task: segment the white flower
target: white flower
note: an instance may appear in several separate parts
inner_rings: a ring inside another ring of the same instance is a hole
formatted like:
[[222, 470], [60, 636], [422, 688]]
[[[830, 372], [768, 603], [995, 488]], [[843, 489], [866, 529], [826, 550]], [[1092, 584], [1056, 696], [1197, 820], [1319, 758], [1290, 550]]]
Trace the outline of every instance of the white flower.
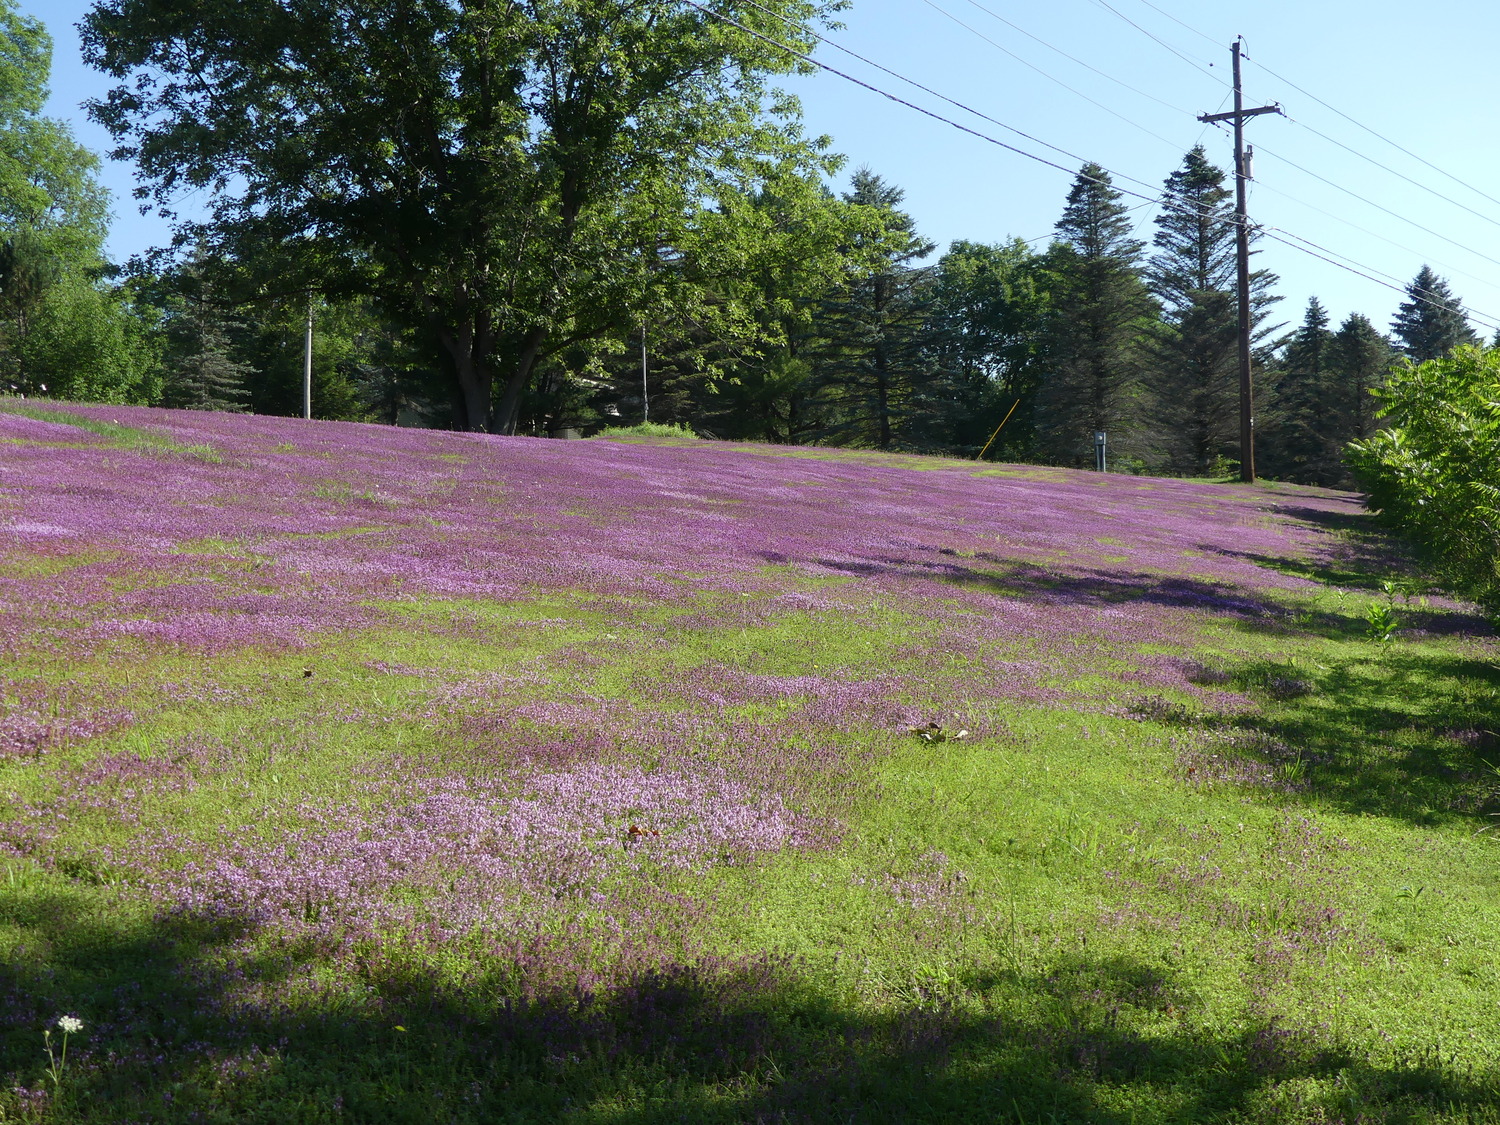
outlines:
[[69, 1034], [80, 1032], [84, 1026], [81, 1020], [73, 1016], [60, 1016], [57, 1021], [57, 1028], [63, 1032]]

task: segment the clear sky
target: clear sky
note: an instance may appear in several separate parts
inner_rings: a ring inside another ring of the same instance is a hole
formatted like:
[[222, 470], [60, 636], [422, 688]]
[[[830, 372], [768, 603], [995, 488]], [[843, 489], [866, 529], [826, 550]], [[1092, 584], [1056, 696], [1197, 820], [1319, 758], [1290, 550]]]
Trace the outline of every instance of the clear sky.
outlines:
[[[1060, 153], [954, 107], [825, 45], [817, 57], [844, 71], [1068, 168], [1062, 172], [974, 138], [827, 73], [790, 80], [810, 132], [828, 134], [853, 168], [864, 164], [907, 192], [905, 204], [923, 234], [943, 246], [956, 239], [995, 241], [1014, 236], [1046, 240], [1081, 158], [1096, 161], [1117, 174], [1119, 187], [1150, 193], [1200, 139], [1220, 166], [1232, 164], [1229, 135], [1196, 122], [1196, 115], [1227, 108], [1230, 41], [1244, 35], [1247, 106], [1281, 102], [1290, 117], [1261, 116], [1246, 126], [1256, 152], [1251, 217], [1353, 261], [1362, 271], [1404, 284], [1429, 262], [1484, 321], [1500, 326], [1500, 150], [1494, 142], [1494, 44], [1500, 40], [1500, 4], [1490, 0], [1261, 0], [1254, 4], [1204, 0], [855, 0], [830, 40], [1071, 155]], [[1280, 319], [1299, 321], [1309, 295], [1318, 295], [1336, 321], [1357, 310], [1386, 328], [1401, 295], [1287, 246], [1266, 242], [1256, 264], [1280, 274]], [[82, 67], [74, 26], [90, 5], [83, 0], [21, 0], [20, 9], [45, 21], [55, 40], [52, 115], [69, 120], [80, 140], [102, 153], [109, 137], [86, 120], [78, 104], [105, 91], [105, 78]], [[165, 225], [135, 212], [132, 168], [107, 163], [104, 179], [118, 200], [109, 250], [120, 260], [167, 240]], [[1149, 240], [1152, 206], [1134, 212]]]

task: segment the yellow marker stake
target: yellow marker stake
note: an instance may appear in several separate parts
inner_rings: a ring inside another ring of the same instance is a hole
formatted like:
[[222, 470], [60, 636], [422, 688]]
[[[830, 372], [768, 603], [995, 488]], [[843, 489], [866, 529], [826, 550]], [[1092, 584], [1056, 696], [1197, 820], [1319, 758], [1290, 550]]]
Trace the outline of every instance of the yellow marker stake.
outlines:
[[1012, 407], [981, 451], [976, 457], [976, 461], [982, 460], [984, 455], [997, 437], [1015, 410], [1019, 405], [1020, 400], [1019, 396]]

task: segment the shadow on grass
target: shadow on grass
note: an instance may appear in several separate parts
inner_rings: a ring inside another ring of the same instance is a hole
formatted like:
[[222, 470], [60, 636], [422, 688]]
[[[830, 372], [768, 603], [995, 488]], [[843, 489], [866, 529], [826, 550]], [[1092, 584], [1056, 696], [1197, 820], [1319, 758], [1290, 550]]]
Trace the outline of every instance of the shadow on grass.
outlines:
[[1370, 643], [1365, 653], [1331, 665], [1287, 664], [1271, 661], [1246, 661], [1226, 667], [1231, 687], [1267, 699], [1263, 710], [1219, 721], [1231, 730], [1252, 736], [1247, 745], [1273, 746], [1281, 769], [1295, 766], [1293, 792], [1348, 812], [1396, 817], [1425, 826], [1463, 819], [1492, 824], [1491, 816], [1500, 810], [1500, 667], [1483, 661], [1401, 647], [1399, 640], [1388, 646]]
[[[928, 579], [1046, 605], [1084, 608], [1139, 604], [1191, 610], [1234, 620], [1242, 628], [1281, 635], [1302, 635], [1345, 640], [1362, 636], [1368, 623], [1365, 616], [1335, 609], [1303, 610], [1238, 585], [1192, 577], [1097, 569], [1070, 573], [1010, 562], [985, 568], [955, 562], [888, 557], [864, 560], [817, 559], [818, 567], [858, 577]], [[1397, 605], [1405, 627], [1437, 635], [1489, 635], [1492, 631], [1482, 617], [1459, 608], [1412, 609]], [[1218, 552], [1300, 577], [1346, 587], [1378, 588], [1379, 579], [1365, 572], [1312, 567], [1303, 562], [1238, 552]], [[786, 556], [766, 555], [768, 561], [786, 563]]]
[[[707, 960], [637, 971], [615, 983], [542, 990], [524, 984], [545, 968], [517, 949], [495, 952], [493, 973], [472, 973], [460, 988], [440, 983], [416, 956], [370, 950], [341, 957], [342, 987], [306, 988], [311, 948], [231, 946], [244, 928], [184, 920], [143, 922], [132, 928], [102, 923], [79, 891], [16, 891], [0, 892], [0, 921], [27, 928], [26, 945], [0, 961], [4, 1058], [12, 1112], [29, 1103], [34, 1119], [51, 1121], [436, 1122], [582, 1121], [634, 1125], [671, 1122], [1094, 1122], [1499, 1120], [1495, 1075], [1460, 1072], [1432, 1058], [1380, 1064], [1313, 1031], [1292, 1031], [1264, 1019], [1239, 1030], [1212, 1030], [1196, 1019], [1192, 994], [1160, 966], [1074, 957], [1039, 975], [1000, 970], [913, 991], [906, 1003], [877, 1011], [851, 1007], [791, 959]], [[85, 1019], [57, 1097], [42, 1098], [41, 1028], [61, 1012]]]

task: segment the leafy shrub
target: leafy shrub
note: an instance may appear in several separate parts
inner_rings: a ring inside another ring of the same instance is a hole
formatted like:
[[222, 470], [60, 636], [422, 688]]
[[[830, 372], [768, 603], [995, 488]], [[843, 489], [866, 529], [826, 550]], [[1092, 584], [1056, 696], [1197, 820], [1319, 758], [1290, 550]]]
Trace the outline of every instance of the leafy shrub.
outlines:
[[1348, 447], [1347, 457], [1358, 478], [1369, 491], [1369, 502], [1385, 523], [1407, 535], [1447, 586], [1474, 598], [1493, 619], [1500, 619], [1500, 576], [1496, 566], [1500, 550], [1500, 351], [1461, 346], [1444, 358], [1396, 369], [1383, 389], [1374, 392], [1382, 402], [1380, 414], [1392, 420], [1389, 428]]
[[682, 424], [645, 422], [634, 425], [610, 427], [593, 436], [602, 438], [633, 437], [639, 436], [652, 437], [685, 438], [692, 439], [697, 436], [690, 427]]

